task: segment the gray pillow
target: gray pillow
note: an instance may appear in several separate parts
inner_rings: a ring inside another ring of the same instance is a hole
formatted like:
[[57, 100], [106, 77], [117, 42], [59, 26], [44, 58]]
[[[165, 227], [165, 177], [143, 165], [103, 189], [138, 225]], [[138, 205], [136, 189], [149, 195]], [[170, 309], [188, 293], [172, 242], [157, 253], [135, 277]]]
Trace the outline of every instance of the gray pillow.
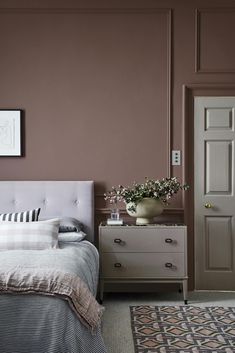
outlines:
[[79, 242], [83, 240], [86, 236], [86, 235], [87, 234], [82, 231], [78, 232], [61, 232], [58, 234], [58, 238], [59, 242]]
[[[83, 224], [77, 219], [72, 217], [60, 217], [54, 216], [53, 218], [57, 219], [60, 223], [59, 230], [60, 233], [75, 232], [79, 232], [85, 229], [84, 228]], [[44, 221], [51, 220], [51, 218], [40, 218], [40, 221]]]
[[70, 217], [59, 217], [60, 222], [59, 231], [60, 233], [73, 232], [79, 232], [83, 230], [83, 225], [78, 219]]

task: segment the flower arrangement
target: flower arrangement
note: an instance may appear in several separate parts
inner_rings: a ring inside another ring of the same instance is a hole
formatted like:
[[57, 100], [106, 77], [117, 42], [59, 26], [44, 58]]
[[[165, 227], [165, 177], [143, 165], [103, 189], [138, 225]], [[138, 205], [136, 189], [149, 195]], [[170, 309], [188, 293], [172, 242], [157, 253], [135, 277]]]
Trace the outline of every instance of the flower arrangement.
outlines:
[[104, 194], [105, 200], [109, 200], [109, 202], [113, 204], [117, 204], [117, 202], [132, 203], [132, 204], [128, 210], [135, 212], [137, 204], [144, 198], [152, 198], [160, 200], [164, 204], [168, 204], [168, 202], [172, 197], [175, 194], [180, 190], [186, 190], [190, 187], [186, 184], [182, 185], [178, 180], [177, 177], [168, 178], [164, 178], [160, 180], [153, 180], [146, 177], [144, 183], [138, 183], [134, 182], [132, 186], [125, 187], [121, 185], [117, 187], [112, 187], [111, 190]]

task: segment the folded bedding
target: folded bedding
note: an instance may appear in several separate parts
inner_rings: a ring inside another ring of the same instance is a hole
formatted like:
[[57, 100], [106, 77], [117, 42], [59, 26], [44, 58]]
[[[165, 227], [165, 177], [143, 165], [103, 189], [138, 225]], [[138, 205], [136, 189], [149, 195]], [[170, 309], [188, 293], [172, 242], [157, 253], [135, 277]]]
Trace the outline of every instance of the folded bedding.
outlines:
[[54, 296], [58, 296], [63, 299], [67, 300], [70, 306], [76, 313], [83, 323], [93, 331], [98, 327], [102, 313], [102, 307], [98, 304], [93, 295], [97, 284], [97, 268], [94, 278], [96, 284], [91, 287], [90, 281], [93, 277], [88, 273], [89, 267], [86, 268], [86, 256], [81, 256], [82, 253], [86, 254], [90, 252], [97, 260], [97, 251], [93, 245], [88, 242], [80, 243], [66, 243], [58, 249], [47, 249], [43, 251], [37, 250], [15, 250], [13, 256], [12, 251], [2, 251], [0, 258], [0, 293], [19, 293], [23, 294], [32, 293]]
[[[1, 284], [0, 297], [0, 353], [101, 353], [105, 353], [106, 349], [102, 338], [99, 320], [102, 309], [96, 302], [91, 312], [87, 300], [87, 295], [93, 306], [94, 302], [90, 297], [96, 295], [99, 267], [99, 259], [97, 249], [89, 242], [85, 240], [79, 242], [67, 242], [59, 243], [59, 249], [33, 250], [17, 250], [1, 251], [0, 256], [0, 268], [4, 275], [2, 279], [6, 285], [13, 284], [12, 280], [4, 277], [8, 272], [14, 279], [14, 271], [19, 274], [25, 273], [26, 277], [22, 279], [23, 288], [26, 283], [34, 273], [41, 275], [48, 273], [53, 275], [52, 282], [46, 280], [46, 284], [52, 291], [58, 287], [66, 294], [48, 293], [35, 290], [21, 293], [12, 290], [10, 294]], [[78, 291], [76, 300], [80, 310], [85, 310], [77, 314], [73, 302], [67, 295], [67, 291], [72, 290], [74, 284]], [[89, 321], [91, 313], [95, 313], [96, 321]], [[37, 284], [38, 277], [35, 284], [40, 287], [41, 283]], [[57, 275], [60, 282], [57, 282]]]
[[[0, 223], [0, 294], [29, 294], [34, 293], [39, 295], [54, 296], [67, 301], [71, 309], [75, 312], [81, 323], [94, 332], [99, 328], [103, 308], [98, 304], [93, 295], [96, 291], [98, 276], [98, 254], [96, 249], [90, 242], [79, 243], [84, 239], [86, 235], [82, 230], [82, 224], [75, 218], [67, 217], [37, 221], [40, 208], [37, 214], [33, 211], [28, 211], [27, 216], [23, 213], [3, 214]], [[86, 262], [91, 258], [95, 258], [95, 266], [86, 266]], [[91, 267], [95, 274], [89, 272]]]
[[101, 306], [97, 302], [83, 281], [79, 277], [69, 273], [56, 270], [52, 268], [37, 268], [16, 266], [15, 268], [11, 268], [0, 269], [0, 293], [18, 293], [22, 294], [31, 293], [54, 296], [58, 296], [67, 300], [71, 308], [74, 310], [81, 322], [94, 332], [100, 323], [100, 319], [103, 311]]

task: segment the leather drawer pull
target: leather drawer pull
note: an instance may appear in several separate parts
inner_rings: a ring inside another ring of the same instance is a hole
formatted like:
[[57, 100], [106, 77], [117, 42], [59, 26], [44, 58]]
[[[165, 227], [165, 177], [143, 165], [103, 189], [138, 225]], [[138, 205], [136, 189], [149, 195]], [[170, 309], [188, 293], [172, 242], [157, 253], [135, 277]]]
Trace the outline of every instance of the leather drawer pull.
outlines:
[[172, 243], [174, 241], [170, 238], [166, 238], [165, 241], [165, 243]]
[[118, 238], [115, 238], [114, 241], [114, 243], [121, 244], [122, 242], [122, 240]]
[[171, 263], [165, 263], [165, 267], [168, 268], [172, 268], [173, 266], [173, 264]]
[[122, 267], [121, 263], [116, 263], [115, 262], [114, 267], [118, 268]]

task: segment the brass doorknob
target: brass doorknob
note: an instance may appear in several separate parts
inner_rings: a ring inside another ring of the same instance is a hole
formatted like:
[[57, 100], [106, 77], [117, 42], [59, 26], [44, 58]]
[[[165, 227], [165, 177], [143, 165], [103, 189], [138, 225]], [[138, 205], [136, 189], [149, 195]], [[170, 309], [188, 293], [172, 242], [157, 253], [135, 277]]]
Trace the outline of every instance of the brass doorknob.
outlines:
[[213, 207], [212, 204], [208, 203], [205, 203], [204, 207], [208, 209], [209, 209]]

